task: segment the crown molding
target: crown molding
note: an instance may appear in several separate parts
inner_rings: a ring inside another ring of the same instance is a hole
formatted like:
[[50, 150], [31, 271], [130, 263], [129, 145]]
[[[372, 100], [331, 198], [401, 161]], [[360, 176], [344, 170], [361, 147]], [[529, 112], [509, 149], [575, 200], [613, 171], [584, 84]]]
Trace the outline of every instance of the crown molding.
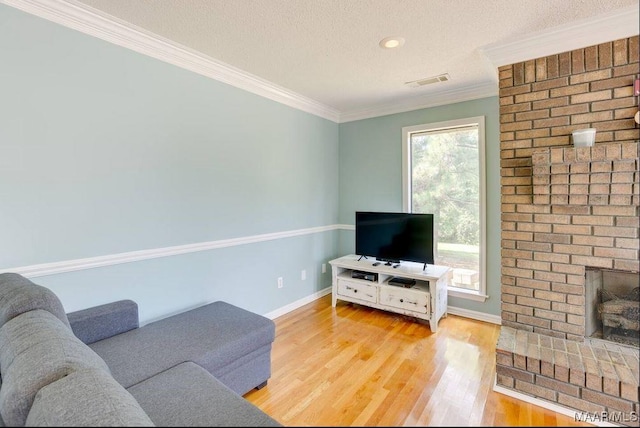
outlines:
[[[1, 3], [81, 32], [227, 84], [302, 111], [339, 123], [354, 121], [494, 96], [498, 95], [497, 72], [494, 81], [471, 86], [443, 91], [404, 101], [376, 105], [361, 109], [341, 111], [304, 96], [164, 38], [86, 5], [72, 0], [0, 0]], [[488, 45], [480, 49], [490, 68], [494, 68], [523, 61], [632, 36], [638, 34], [639, 6], [635, 5], [571, 24], [530, 34], [518, 40]]]
[[191, 49], [135, 26], [84, 4], [70, 0], [0, 0], [4, 4], [92, 36], [216, 80], [305, 112], [336, 122], [339, 118], [339, 112], [330, 107], [227, 64], [204, 55]]
[[569, 25], [561, 26], [529, 34], [522, 38], [504, 43], [496, 43], [484, 46], [480, 50], [490, 61], [496, 67], [517, 63], [532, 59], [569, 51], [637, 35], [640, 27], [639, 20], [640, 13], [639, 4], [631, 6], [594, 17], [575, 22]]
[[342, 123], [388, 115], [427, 108], [484, 98], [498, 95], [498, 87], [497, 80], [472, 86], [453, 88], [449, 90], [432, 93], [422, 97], [414, 98], [396, 103], [384, 104], [363, 109], [342, 112], [340, 115], [340, 123]]

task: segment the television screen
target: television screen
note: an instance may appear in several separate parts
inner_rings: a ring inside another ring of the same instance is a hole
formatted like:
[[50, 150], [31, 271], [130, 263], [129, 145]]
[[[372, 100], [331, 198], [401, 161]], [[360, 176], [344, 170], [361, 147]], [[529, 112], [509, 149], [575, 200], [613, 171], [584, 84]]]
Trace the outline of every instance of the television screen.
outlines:
[[355, 229], [355, 249], [356, 255], [374, 257], [378, 260], [394, 263], [402, 261], [409, 261], [427, 264], [434, 264], [434, 214], [399, 213], [381, 212], [356, 212]]

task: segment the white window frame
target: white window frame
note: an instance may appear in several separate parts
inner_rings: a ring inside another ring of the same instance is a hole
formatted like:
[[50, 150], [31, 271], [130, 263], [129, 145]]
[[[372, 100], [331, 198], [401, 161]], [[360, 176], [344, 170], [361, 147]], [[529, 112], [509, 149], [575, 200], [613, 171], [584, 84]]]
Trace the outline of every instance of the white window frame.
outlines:
[[479, 291], [448, 287], [448, 296], [456, 297], [483, 302], [489, 297], [486, 293], [486, 171], [485, 138], [485, 116], [480, 116], [405, 127], [402, 128], [402, 164], [403, 208], [404, 212], [411, 212], [412, 208], [411, 201], [412, 190], [411, 163], [411, 135], [417, 133], [477, 125], [478, 129], [479, 164], [480, 196], [480, 251], [479, 258], [480, 278]]

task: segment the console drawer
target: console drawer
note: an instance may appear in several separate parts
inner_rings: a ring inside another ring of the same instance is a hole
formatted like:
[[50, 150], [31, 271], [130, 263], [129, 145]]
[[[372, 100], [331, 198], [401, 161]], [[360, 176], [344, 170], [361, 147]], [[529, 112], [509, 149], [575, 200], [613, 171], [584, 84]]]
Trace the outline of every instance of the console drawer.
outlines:
[[430, 294], [423, 291], [407, 289], [393, 286], [385, 286], [380, 288], [380, 304], [420, 313], [429, 314], [430, 312]]
[[338, 294], [347, 297], [356, 298], [365, 301], [376, 303], [377, 301], [377, 287], [363, 282], [352, 281], [339, 279], [337, 290]]

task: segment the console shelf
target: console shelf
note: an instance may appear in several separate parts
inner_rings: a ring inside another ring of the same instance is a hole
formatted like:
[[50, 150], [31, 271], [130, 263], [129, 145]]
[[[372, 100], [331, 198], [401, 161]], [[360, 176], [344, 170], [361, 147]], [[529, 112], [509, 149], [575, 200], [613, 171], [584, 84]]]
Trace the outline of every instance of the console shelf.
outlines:
[[[356, 255], [348, 255], [329, 262], [332, 267], [332, 306], [336, 307], [337, 299], [402, 314], [428, 321], [431, 329], [435, 333], [437, 329], [438, 321], [447, 314], [447, 278], [450, 268], [445, 266], [429, 265], [423, 271], [423, 263], [403, 262], [396, 267], [390, 266], [380, 263], [374, 266], [376, 260], [361, 258]], [[407, 286], [388, 284], [395, 277], [415, 280], [415, 284]], [[367, 279], [351, 277], [355, 270], [367, 274]]]

